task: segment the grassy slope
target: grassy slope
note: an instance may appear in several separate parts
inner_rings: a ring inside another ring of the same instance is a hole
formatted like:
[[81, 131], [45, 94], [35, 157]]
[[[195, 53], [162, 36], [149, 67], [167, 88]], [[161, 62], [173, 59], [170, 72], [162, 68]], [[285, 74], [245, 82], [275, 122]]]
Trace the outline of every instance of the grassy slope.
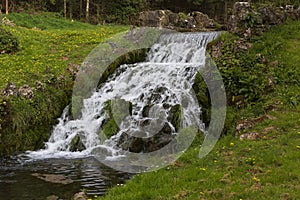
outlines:
[[[264, 97], [263, 108], [271, 105], [275, 108], [267, 113], [274, 119], [267, 119], [257, 124], [247, 132], [258, 131], [261, 135], [260, 139], [253, 141], [246, 140], [242, 141], [230, 135], [222, 137], [211, 153], [203, 159], [198, 159], [199, 145], [202, 139], [198, 138], [185, 154], [175, 163], [167, 168], [154, 172], [138, 175], [124, 185], [113, 188], [102, 199], [120, 200], [171, 199], [285, 199], [300, 199], [300, 173], [299, 169], [300, 163], [300, 100], [299, 96], [300, 86], [300, 21], [296, 21], [275, 28], [267, 33], [262, 37], [254, 38], [254, 51], [265, 55], [270, 61], [278, 60], [280, 64], [273, 69], [277, 84], [274, 92]], [[253, 111], [258, 106], [254, 106], [237, 111], [241, 118], [253, 117]], [[268, 127], [271, 131], [267, 132]]]
[[121, 26], [94, 26], [87, 24], [56, 18], [53, 14], [46, 14], [34, 16], [23, 14], [12, 14], [7, 17], [13, 21], [19, 26], [13, 27], [5, 27], [20, 39], [21, 47], [21, 51], [13, 55], [0, 55], [1, 62], [0, 73], [0, 88], [4, 88], [9, 81], [13, 82], [19, 86], [23, 84], [27, 84], [34, 85], [36, 80], [40, 80], [45, 75], [46, 65], [50, 66], [50, 72], [57, 76], [65, 73], [69, 64], [80, 64], [88, 53], [98, 44], [114, 34], [127, 29], [127, 27]]
[[[94, 26], [78, 22], [61, 19], [50, 13], [43, 13], [34, 16], [25, 14], [11, 14], [7, 17], [18, 25], [13, 27], [3, 27], [10, 31], [20, 39], [21, 51], [10, 55], [4, 54], [0, 55], [0, 90], [1, 92], [10, 81], [19, 87], [26, 84], [34, 88], [37, 81], [41, 81], [43, 85], [43, 91], [38, 91], [34, 89], [34, 98], [31, 100], [27, 100], [21, 97], [13, 97], [7, 98], [0, 95], [0, 108], [3, 106], [7, 108], [4, 112], [0, 109], [0, 154], [9, 153], [26, 150], [31, 150], [43, 147], [43, 141], [47, 140], [49, 132], [57, 117], [61, 114], [62, 110], [69, 102], [72, 89], [72, 81], [70, 76], [67, 71], [68, 66], [80, 64], [91, 50], [101, 42], [113, 35], [119, 32], [127, 30], [126, 26]], [[46, 72], [46, 66], [49, 66], [49, 72]]]

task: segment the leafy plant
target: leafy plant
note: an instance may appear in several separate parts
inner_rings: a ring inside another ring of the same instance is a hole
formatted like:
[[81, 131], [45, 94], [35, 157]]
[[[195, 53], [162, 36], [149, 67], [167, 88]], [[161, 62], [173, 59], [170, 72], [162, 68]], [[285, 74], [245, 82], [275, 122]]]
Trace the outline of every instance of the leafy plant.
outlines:
[[19, 42], [18, 38], [13, 35], [12, 33], [5, 29], [0, 27], [0, 54], [9, 53], [13, 53], [19, 50]]

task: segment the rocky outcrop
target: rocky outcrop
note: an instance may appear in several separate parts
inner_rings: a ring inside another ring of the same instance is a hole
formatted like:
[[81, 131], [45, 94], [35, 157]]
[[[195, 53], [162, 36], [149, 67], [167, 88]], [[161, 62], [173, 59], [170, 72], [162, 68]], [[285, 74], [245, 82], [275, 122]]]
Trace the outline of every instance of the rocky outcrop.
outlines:
[[151, 137], [150, 138], [136, 137], [131, 134], [129, 134], [125, 132], [121, 135], [119, 140], [118, 142], [118, 146], [124, 150], [127, 150], [131, 152], [138, 153], [142, 152], [146, 153], [151, 152], [158, 150], [162, 148], [170, 142], [175, 137], [172, 133], [172, 129], [169, 123], [164, 123], [163, 127], [158, 133]]
[[34, 97], [34, 93], [32, 88], [28, 85], [24, 85], [22, 86], [18, 89], [16, 85], [12, 83], [8, 83], [4, 90], [3, 91], [3, 95], [8, 97], [11, 96], [21, 96], [27, 99], [32, 99]]
[[[298, 9], [294, 9], [294, 7], [288, 4], [285, 8], [283, 7], [278, 8], [278, 7], [267, 6], [261, 7], [256, 10], [252, 8], [250, 2], [236, 2], [233, 7], [233, 11], [231, 15], [228, 20], [227, 28], [229, 32], [238, 34], [247, 38], [251, 37], [251, 34], [260, 34], [268, 29], [272, 26], [281, 24], [287, 20], [287, 19], [291, 19], [295, 20], [300, 19], [300, 6]], [[250, 31], [250, 35], [249, 34]]]
[[153, 11], [147, 11], [141, 12], [137, 18], [133, 20], [133, 25], [139, 26], [150, 27], [155, 27], [166, 28], [179, 31], [201, 31], [215, 29], [216, 27], [216, 22], [208, 17], [209, 16], [200, 12], [193, 12], [186, 15], [187, 14], [181, 13], [175, 13], [169, 10], [155, 10]]
[[[175, 138], [174, 131], [178, 132], [181, 125], [182, 116], [181, 107], [180, 105], [176, 105], [172, 106], [168, 105], [164, 105], [165, 108], [170, 109], [167, 118], [168, 122], [158, 119], [151, 119], [148, 114], [151, 113], [151, 108], [155, 106], [150, 105], [145, 107], [143, 110], [143, 116], [149, 118], [140, 123], [141, 127], [141, 130], [134, 133], [123, 132], [118, 141], [118, 146], [124, 150], [127, 150], [131, 152], [138, 153], [142, 152], [146, 153], [151, 152], [158, 150], [162, 148], [169, 143]], [[148, 130], [150, 129], [153, 131], [153, 127], [157, 128], [158, 127], [162, 127], [155, 133], [150, 137], [146, 137], [145, 132], [152, 132]]]

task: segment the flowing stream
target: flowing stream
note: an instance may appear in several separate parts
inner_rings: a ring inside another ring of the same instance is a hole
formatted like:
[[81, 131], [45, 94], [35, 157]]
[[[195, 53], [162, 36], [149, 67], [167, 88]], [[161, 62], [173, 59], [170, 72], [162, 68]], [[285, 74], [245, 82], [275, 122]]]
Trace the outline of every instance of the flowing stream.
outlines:
[[[163, 34], [157, 43], [152, 46], [144, 62], [127, 65], [122, 65], [88, 98], [83, 101], [83, 106], [79, 118], [73, 119], [69, 115], [69, 106], [65, 110], [54, 129], [49, 140], [45, 145], [45, 149], [27, 153], [14, 159], [1, 160], [0, 173], [0, 199], [42, 199], [49, 195], [54, 194], [64, 199], [70, 198], [70, 194], [66, 195], [67, 191], [73, 192], [84, 188], [89, 195], [103, 195], [107, 187], [121, 183], [131, 175], [127, 173], [122, 173], [102, 165], [94, 156], [100, 152], [105, 152], [101, 159], [113, 160], [124, 159], [131, 150], [137, 153], [149, 152], [157, 150], [158, 146], [145, 144], [148, 138], [154, 137], [158, 133], [162, 135], [157, 140], [167, 140], [160, 145], [167, 145], [176, 135], [179, 129], [194, 125], [205, 133], [205, 127], [201, 120], [201, 109], [193, 92], [192, 87], [196, 73], [205, 64], [207, 43], [213, 40], [218, 36], [218, 32], [210, 33], [181, 33]], [[120, 112], [120, 104], [123, 115], [121, 119], [116, 119], [119, 129], [114, 137], [108, 138], [100, 131], [111, 116], [107, 114], [106, 105], [108, 100], [121, 100], [111, 106], [111, 110], [116, 113]], [[74, 181], [62, 187], [57, 184], [45, 183], [31, 174], [36, 173], [61, 174]], [[176, 105], [180, 105], [181, 115], [179, 122], [171, 119]], [[143, 138], [143, 144], [138, 148], [128, 141], [134, 141], [134, 138]], [[72, 142], [75, 137], [79, 138], [82, 149], [74, 149]]]

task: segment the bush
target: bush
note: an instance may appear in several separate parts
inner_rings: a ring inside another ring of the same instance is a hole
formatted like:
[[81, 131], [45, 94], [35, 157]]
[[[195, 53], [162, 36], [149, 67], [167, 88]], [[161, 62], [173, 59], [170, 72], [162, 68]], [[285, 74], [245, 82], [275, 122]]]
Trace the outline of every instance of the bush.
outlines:
[[0, 27], [0, 54], [7, 53], [13, 53], [18, 51], [19, 49], [19, 43], [18, 38], [14, 36], [8, 31]]

